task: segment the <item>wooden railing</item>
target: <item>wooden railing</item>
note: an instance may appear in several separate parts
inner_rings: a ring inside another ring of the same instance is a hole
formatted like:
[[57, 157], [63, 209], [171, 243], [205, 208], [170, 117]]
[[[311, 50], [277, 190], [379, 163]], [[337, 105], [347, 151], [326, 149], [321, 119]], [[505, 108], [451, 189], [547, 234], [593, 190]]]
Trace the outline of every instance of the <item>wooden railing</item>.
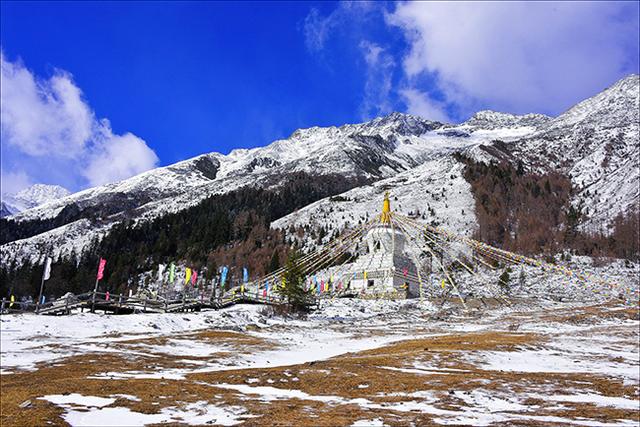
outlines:
[[285, 299], [279, 295], [267, 295], [245, 292], [239, 292], [229, 291], [220, 297], [186, 297], [175, 299], [166, 299], [160, 296], [152, 298], [135, 296], [116, 295], [99, 292], [90, 292], [58, 299], [42, 304], [27, 302], [16, 302], [12, 304], [4, 298], [0, 309], [2, 313], [13, 313], [34, 312], [38, 314], [49, 314], [53, 315], [68, 314], [74, 309], [88, 310], [93, 312], [97, 310], [116, 313], [143, 312], [169, 313], [193, 310], [198, 311], [203, 308], [221, 309], [239, 303], [268, 304], [280, 304], [285, 303]]

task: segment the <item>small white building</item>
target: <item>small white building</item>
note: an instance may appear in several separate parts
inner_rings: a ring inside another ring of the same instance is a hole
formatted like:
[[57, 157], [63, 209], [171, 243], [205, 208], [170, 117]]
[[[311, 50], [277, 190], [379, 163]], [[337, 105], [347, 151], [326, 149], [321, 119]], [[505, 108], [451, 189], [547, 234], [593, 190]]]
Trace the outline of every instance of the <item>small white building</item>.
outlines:
[[[394, 226], [391, 220], [389, 199], [386, 193], [380, 218], [380, 223], [369, 230], [365, 237], [366, 246], [349, 270], [348, 276], [341, 278], [350, 291], [357, 293], [400, 298], [414, 298], [420, 296], [420, 282], [415, 261], [409, 251], [405, 235], [401, 230]], [[421, 276], [423, 287], [425, 278]]]

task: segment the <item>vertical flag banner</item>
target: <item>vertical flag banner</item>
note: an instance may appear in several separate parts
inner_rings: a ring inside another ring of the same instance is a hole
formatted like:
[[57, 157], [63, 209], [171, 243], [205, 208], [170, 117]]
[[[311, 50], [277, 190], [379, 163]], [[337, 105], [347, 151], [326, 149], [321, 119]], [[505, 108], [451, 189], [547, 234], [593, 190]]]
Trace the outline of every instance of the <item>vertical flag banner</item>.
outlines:
[[185, 285], [188, 284], [191, 277], [192, 272], [190, 268], [186, 268], [185, 281]]
[[198, 274], [197, 270], [192, 272], [191, 280], [191, 284], [195, 286]]
[[267, 280], [265, 284], [265, 291], [268, 295], [269, 289], [269, 281]]
[[45, 303], [45, 299], [46, 299], [44, 295], [42, 295], [41, 300], [41, 305]]
[[246, 283], [249, 281], [249, 273], [247, 268], [245, 266], [243, 269], [243, 282]]
[[101, 280], [103, 278], [105, 266], [106, 264], [106, 259], [104, 259], [100, 258], [100, 259], [97, 276], [97, 280]]
[[171, 263], [169, 273], [169, 282], [172, 283], [174, 282], [175, 274], [175, 267], [174, 263]]
[[445, 280], [443, 277], [441, 284], [442, 289], [446, 288], [445, 287]]
[[47, 257], [45, 262], [45, 266], [43, 276], [43, 280], [45, 281], [49, 279], [50, 277], [51, 269], [51, 265], [52, 261], [51, 257]]
[[162, 282], [163, 276], [164, 270], [165, 272], [166, 265], [162, 264], [159, 264], [158, 267], [158, 281]]
[[228, 267], [224, 266], [222, 269], [221, 274], [221, 287], [225, 287], [224, 286], [228, 272]]
[[12, 308], [14, 304], [15, 300], [15, 296], [11, 294], [9, 307]]

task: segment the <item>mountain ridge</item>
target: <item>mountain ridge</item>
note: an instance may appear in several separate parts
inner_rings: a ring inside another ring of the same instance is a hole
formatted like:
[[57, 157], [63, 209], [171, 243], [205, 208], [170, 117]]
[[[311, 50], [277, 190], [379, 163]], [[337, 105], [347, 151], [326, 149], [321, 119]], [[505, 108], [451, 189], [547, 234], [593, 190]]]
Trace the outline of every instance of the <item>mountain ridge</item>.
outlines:
[[[611, 171], [624, 170], [627, 182], [637, 182], [638, 176], [629, 157], [637, 150], [638, 124], [632, 122], [637, 116], [637, 99], [638, 75], [631, 75], [554, 118], [537, 114], [514, 115], [483, 110], [461, 124], [447, 124], [397, 112], [362, 123], [299, 129], [286, 138], [261, 147], [234, 150], [227, 155], [211, 152], [149, 171], [120, 182], [85, 190], [10, 217], [14, 226], [49, 220], [52, 228], [43, 227], [40, 232], [19, 239], [4, 238], [0, 250], [3, 262], [8, 262], [11, 252], [18, 257], [35, 259], [45, 251], [55, 251], [57, 246], [67, 248], [57, 253], [82, 252], [82, 246], [92, 239], [106, 234], [113, 225], [123, 221], [146, 221], [196, 205], [206, 198], [248, 186], [275, 188], [291, 173], [303, 172], [319, 176], [333, 174], [370, 180], [369, 187], [376, 188], [375, 182], [393, 182], [398, 177], [409, 180], [412, 186], [407, 192], [415, 195], [415, 202], [404, 202], [416, 208], [423, 201], [418, 194], [433, 194], [437, 187], [425, 184], [443, 161], [447, 165], [454, 153], [461, 153], [480, 162], [504, 161], [521, 162], [528, 171], [539, 172], [558, 170], [568, 174], [579, 189], [573, 203], [578, 208], [585, 203], [586, 189], [609, 189], [605, 195], [587, 202], [600, 205], [591, 226], [604, 227], [618, 213], [637, 203], [638, 194], [620, 179], [590, 175], [594, 166]], [[601, 153], [612, 140], [612, 131], [621, 132], [621, 142], [609, 149], [609, 164], [603, 168], [601, 158], [592, 158], [594, 153]], [[558, 152], [567, 151], [563, 144], [572, 149], [573, 159], [559, 158]], [[452, 218], [453, 223], [467, 223], [470, 231], [474, 221], [468, 216], [461, 222]], [[469, 190], [461, 187], [459, 197], [469, 201]], [[597, 149], [580, 152], [580, 144], [585, 143]], [[86, 235], [94, 236], [74, 245], [73, 240]], [[461, 209], [469, 216], [470, 205], [466, 201]], [[438, 188], [449, 185], [444, 174]], [[56, 222], [62, 213], [70, 214], [67, 219]], [[625, 194], [614, 194], [617, 185]], [[630, 202], [618, 203], [621, 198], [628, 198]], [[452, 173], [454, 182], [461, 177]], [[616, 208], [606, 213], [609, 205]], [[440, 222], [437, 214], [433, 220]]]

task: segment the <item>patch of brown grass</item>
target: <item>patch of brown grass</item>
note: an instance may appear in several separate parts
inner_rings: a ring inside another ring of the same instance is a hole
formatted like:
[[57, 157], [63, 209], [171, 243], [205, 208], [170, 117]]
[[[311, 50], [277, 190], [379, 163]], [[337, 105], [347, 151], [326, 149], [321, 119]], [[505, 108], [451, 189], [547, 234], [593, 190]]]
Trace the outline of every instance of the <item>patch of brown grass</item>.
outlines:
[[[491, 331], [434, 336], [400, 342], [383, 347], [301, 365], [260, 369], [245, 369], [187, 374], [185, 380], [151, 379], [87, 379], [102, 372], [147, 371], [185, 367], [180, 358], [168, 356], [149, 357], [116, 353], [91, 354], [71, 357], [52, 365], [41, 364], [36, 371], [2, 375], [2, 395], [0, 423], [4, 426], [19, 425], [43, 425], [49, 422], [63, 426], [62, 409], [50, 403], [36, 398], [50, 394], [79, 393], [85, 395], [106, 397], [116, 394], [130, 394], [141, 398], [140, 403], [120, 398], [111, 406], [122, 406], [141, 413], [157, 413], [163, 408], [204, 400], [217, 405], [239, 405], [258, 417], [246, 419], [244, 425], [307, 426], [325, 426], [348, 425], [357, 420], [380, 418], [390, 425], [433, 425], [433, 416], [426, 413], [364, 408], [359, 405], [328, 403], [302, 399], [262, 400], [260, 396], [219, 388], [217, 384], [245, 384], [299, 390], [314, 396], [338, 396], [345, 399], [364, 398], [374, 403], [386, 404], [420, 400], [409, 396], [390, 394], [429, 391], [439, 398], [433, 405], [440, 409], [462, 411], [467, 404], [459, 397], [459, 393], [481, 390], [503, 396], [531, 393], [565, 394], [573, 390], [595, 392], [607, 396], [637, 398], [638, 389], [613, 378], [589, 374], [526, 373], [483, 370], [467, 358], [475, 351], [511, 351], [544, 343], [546, 337], [535, 334]], [[603, 422], [617, 419], [638, 420], [638, 412], [578, 403], [562, 402], [563, 410], [556, 402], [530, 398], [519, 403], [535, 408], [535, 414], [572, 418], [580, 417]], [[212, 330], [184, 334], [175, 338], [231, 342], [240, 345], [270, 345], [257, 338], [246, 334]], [[439, 369], [435, 373], [420, 374], [384, 369], [410, 367], [417, 361]], [[532, 420], [518, 420], [517, 425], [553, 425]], [[26, 400], [31, 400], [32, 406], [23, 410], [18, 406]], [[143, 338], [125, 343], [150, 343]], [[162, 336], [157, 343], [166, 344]], [[365, 383], [368, 388], [358, 388]]]

